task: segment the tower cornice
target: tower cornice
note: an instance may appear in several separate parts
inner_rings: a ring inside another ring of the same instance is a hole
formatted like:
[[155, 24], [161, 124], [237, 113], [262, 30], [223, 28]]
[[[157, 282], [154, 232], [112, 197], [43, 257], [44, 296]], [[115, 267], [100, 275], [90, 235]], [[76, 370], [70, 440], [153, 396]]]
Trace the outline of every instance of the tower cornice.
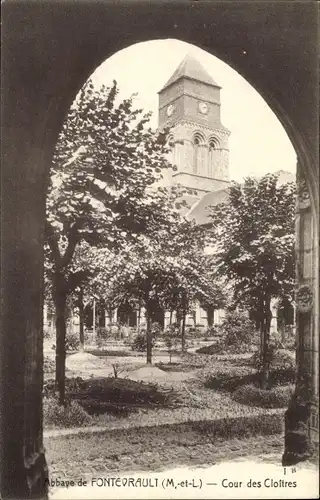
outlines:
[[176, 122], [172, 121], [172, 125], [169, 126], [183, 125], [187, 125], [190, 128], [194, 129], [196, 126], [196, 128], [207, 132], [210, 133], [216, 132], [220, 134], [223, 134], [229, 137], [231, 133], [228, 129], [221, 124], [219, 126], [209, 125], [195, 121], [187, 119], [177, 119], [177, 121]]

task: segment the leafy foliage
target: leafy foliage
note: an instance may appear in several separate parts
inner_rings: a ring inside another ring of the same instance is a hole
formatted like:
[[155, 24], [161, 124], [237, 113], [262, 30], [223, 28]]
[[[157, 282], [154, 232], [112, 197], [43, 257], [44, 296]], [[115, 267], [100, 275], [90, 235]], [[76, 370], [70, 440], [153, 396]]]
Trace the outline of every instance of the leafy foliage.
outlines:
[[182, 218], [179, 213], [172, 211], [172, 206], [166, 206], [168, 199], [163, 203], [163, 212], [167, 211], [168, 217], [153, 233], [152, 238], [146, 236], [134, 244], [128, 245], [127, 249], [112, 256], [105, 253], [104, 262], [108, 259], [108, 273], [104, 273], [98, 276], [97, 280], [101, 285], [101, 293], [110, 307], [116, 307], [122, 304], [129, 304], [137, 309], [144, 307], [146, 311], [147, 327], [148, 332], [156, 311], [167, 309], [185, 314], [193, 307], [195, 301], [201, 297], [211, 302], [217, 297], [217, 301], [221, 301], [222, 293], [215, 283], [210, 258], [204, 254], [205, 239], [202, 228], [197, 227], [193, 223]]
[[273, 297], [287, 297], [292, 300], [294, 277], [294, 239], [295, 185], [291, 183], [279, 185], [277, 174], [268, 174], [261, 179], [247, 178], [243, 186], [238, 183], [233, 183], [230, 189], [228, 202], [215, 207], [211, 215], [219, 258], [218, 262], [220, 271], [234, 281], [234, 297], [236, 302], [255, 308], [259, 308], [259, 301], [264, 294]]
[[264, 390], [257, 387], [253, 385], [244, 385], [240, 387], [233, 393], [233, 397], [235, 401], [251, 406], [257, 406], [265, 408], [283, 408], [288, 406], [290, 398], [293, 392], [293, 385], [289, 386], [277, 386], [269, 390]]
[[[145, 329], [141, 329], [137, 335], [136, 335], [131, 344], [131, 349], [134, 351], [142, 352], [146, 352], [147, 350], [147, 332]], [[154, 331], [152, 332], [151, 343], [152, 347], [154, 347], [156, 343], [156, 336]]]
[[197, 350], [197, 353], [203, 354], [242, 353], [249, 352], [257, 348], [258, 338], [254, 323], [242, 312], [233, 311], [227, 313], [221, 326], [220, 329], [221, 336], [215, 341], [215, 343], [209, 346], [205, 346]]
[[[175, 402], [177, 397], [176, 392], [165, 390], [155, 384], [120, 378], [93, 378], [84, 380], [80, 377], [74, 378], [66, 379], [66, 388], [69, 400], [74, 400], [85, 406], [91, 414], [93, 411], [89, 410], [90, 404], [96, 408], [99, 403], [112, 403], [122, 407], [126, 405], [134, 405], [138, 406], [151, 405], [169, 406]], [[53, 397], [55, 390], [55, 386], [54, 381], [50, 380], [45, 386], [44, 391], [45, 397], [49, 399]]]
[[[204, 379], [204, 385], [209, 388], [229, 392], [234, 392], [236, 389], [245, 385], [254, 385], [258, 388], [261, 384], [262, 373], [258, 371], [242, 367], [234, 367], [234, 369], [227, 372], [222, 370], [216, 370], [207, 371]], [[270, 371], [267, 390], [275, 387], [294, 383], [295, 377], [295, 370], [290, 368], [283, 369], [279, 368]]]
[[43, 407], [44, 425], [49, 426], [53, 425], [56, 427], [78, 427], [91, 424], [91, 417], [84, 409], [80, 404], [75, 401], [71, 401], [70, 403], [65, 406], [59, 404], [57, 399], [54, 397], [45, 397], [43, 400]]
[[71, 295], [92, 284], [91, 279], [100, 270], [105, 271], [105, 255], [97, 255], [92, 247], [115, 253], [140, 239], [141, 235], [150, 239], [156, 227], [161, 227], [163, 220], [167, 221], [169, 208], [175, 207], [176, 195], [169, 196], [165, 188], [151, 189], [162, 177], [162, 172], [170, 166], [166, 158], [166, 133], [154, 133], [147, 125], [151, 116], [133, 108], [133, 97], [117, 102], [118, 91], [116, 82], [109, 88], [103, 86], [97, 91], [89, 80], [81, 90], [70, 109], [57, 143], [53, 161], [47, 199], [46, 243], [45, 248], [47, 290], [51, 293], [56, 311], [57, 339], [57, 375], [62, 403], [64, 399], [64, 380], [66, 316], [67, 301]]
[[259, 323], [261, 335], [261, 356], [264, 376], [262, 382], [263, 386], [267, 384], [269, 369], [269, 360], [268, 356], [271, 314], [270, 308], [272, 297], [292, 302], [294, 283], [294, 253], [295, 187], [294, 183], [279, 184], [277, 174], [267, 174], [259, 180], [252, 178], [246, 178], [243, 186], [238, 183], [233, 183], [229, 190], [229, 197], [228, 202], [217, 206], [212, 210], [213, 240], [216, 245], [218, 271], [234, 284], [233, 295], [234, 303], [253, 311]]
[[223, 350], [227, 352], [247, 352], [256, 348], [258, 342], [258, 338], [254, 323], [249, 319], [245, 313], [236, 311], [227, 313], [221, 327], [221, 333], [220, 344]]
[[[270, 353], [270, 369], [281, 369], [285, 370], [290, 369], [294, 371], [296, 366], [295, 357], [291, 351], [285, 349], [271, 348]], [[250, 360], [251, 364], [257, 369], [261, 369], [261, 359], [259, 353], [255, 353]]]
[[66, 337], [66, 341], [65, 345], [66, 351], [76, 351], [78, 350], [80, 346], [79, 335], [78, 335], [74, 333], [68, 333]]

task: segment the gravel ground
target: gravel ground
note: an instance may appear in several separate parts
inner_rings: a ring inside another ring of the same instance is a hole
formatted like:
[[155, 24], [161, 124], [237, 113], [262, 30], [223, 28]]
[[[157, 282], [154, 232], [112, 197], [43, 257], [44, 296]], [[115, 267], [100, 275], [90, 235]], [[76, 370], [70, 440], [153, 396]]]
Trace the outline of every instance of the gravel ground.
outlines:
[[281, 463], [284, 439], [283, 435], [260, 436], [243, 439], [219, 440], [212, 441], [209, 437], [194, 433], [178, 435], [167, 430], [164, 434], [152, 435], [152, 440], [148, 434], [131, 431], [127, 432], [108, 434], [77, 435], [57, 438], [45, 438], [46, 453], [50, 475], [58, 476], [75, 479], [82, 477], [92, 477], [92, 475], [130, 471], [158, 471], [175, 466], [211, 465], [226, 460], [232, 460], [236, 458], [255, 457], [260, 460], [268, 454], [270, 462]]

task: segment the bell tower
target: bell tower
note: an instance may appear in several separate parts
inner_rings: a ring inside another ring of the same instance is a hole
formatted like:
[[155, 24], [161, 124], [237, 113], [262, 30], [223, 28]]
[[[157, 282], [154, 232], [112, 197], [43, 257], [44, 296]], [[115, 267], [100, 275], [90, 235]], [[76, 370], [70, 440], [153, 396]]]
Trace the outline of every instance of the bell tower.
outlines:
[[221, 123], [220, 112], [221, 107], [220, 96], [221, 87], [215, 82], [198, 61], [187, 54], [171, 77], [159, 92], [159, 128], [170, 127], [169, 143], [171, 147], [171, 154], [172, 162], [178, 169], [173, 175], [172, 181], [196, 192], [193, 202], [200, 198], [206, 193], [227, 188], [229, 184], [229, 153], [228, 140], [230, 133]]

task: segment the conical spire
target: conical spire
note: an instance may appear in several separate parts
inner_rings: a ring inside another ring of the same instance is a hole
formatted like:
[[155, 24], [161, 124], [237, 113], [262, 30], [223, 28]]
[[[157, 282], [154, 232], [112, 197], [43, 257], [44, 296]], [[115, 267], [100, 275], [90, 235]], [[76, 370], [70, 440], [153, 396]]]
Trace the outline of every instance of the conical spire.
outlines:
[[164, 86], [160, 92], [182, 78], [187, 78], [199, 81], [206, 84], [220, 88], [210, 75], [207, 72], [199, 62], [199, 61], [188, 54], [181, 62], [173, 74]]

